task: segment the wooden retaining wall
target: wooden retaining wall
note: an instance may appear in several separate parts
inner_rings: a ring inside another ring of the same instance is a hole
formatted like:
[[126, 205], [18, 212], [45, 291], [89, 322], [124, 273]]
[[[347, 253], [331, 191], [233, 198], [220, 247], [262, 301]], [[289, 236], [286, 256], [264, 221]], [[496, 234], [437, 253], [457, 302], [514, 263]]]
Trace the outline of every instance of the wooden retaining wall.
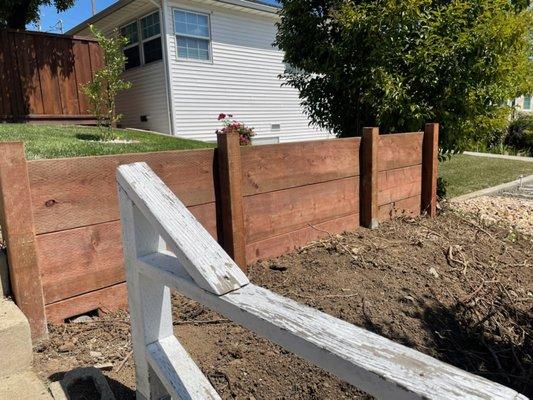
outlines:
[[238, 136], [218, 136], [218, 149], [161, 152], [45, 160], [25, 160], [22, 142], [0, 143], [0, 222], [7, 245], [12, 288], [17, 303], [30, 319], [34, 337], [46, 335], [46, 322], [61, 322], [72, 316], [97, 309], [111, 309], [127, 306], [115, 173], [118, 165], [144, 160], [171, 189], [245, 271], [250, 262], [277, 256], [319, 238], [364, 226], [372, 226], [378, 221], [401, 215], [418, 215], [424, 209], [434, 216], [436, 199], [437, 124], [428, 124], [425, 133], [420, 132], [379, 136], [376, 128], [365, 130], [364, 138], [354, 138], [246, 147], [238, 147]]
[[96, 41], [88, 38], [27, 31], [0, 30], [0, 121], [11, 121], [95, 123], [95, 119], [88, 111], [89, 106], [87, 98], [82, 92], [81, 85], [90, 82], [96, 70], [103, 66], [103, 53]]

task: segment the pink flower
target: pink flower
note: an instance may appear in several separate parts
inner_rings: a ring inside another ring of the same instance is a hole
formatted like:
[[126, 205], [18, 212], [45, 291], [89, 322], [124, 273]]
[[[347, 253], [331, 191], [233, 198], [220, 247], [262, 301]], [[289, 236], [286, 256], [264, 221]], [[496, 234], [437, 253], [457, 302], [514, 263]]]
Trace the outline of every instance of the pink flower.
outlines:
[[226, 118], [226, 114], [222, 113], [220, 113], [218, 117], [218, 119], [219, 121], [224, 119]]

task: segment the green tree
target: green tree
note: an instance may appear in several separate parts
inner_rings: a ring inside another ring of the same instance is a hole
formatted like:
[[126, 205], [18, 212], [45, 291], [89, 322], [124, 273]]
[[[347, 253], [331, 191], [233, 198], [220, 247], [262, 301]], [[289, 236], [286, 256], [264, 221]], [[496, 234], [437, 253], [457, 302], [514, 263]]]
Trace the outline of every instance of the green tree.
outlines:
[[510, 108], [501, 106], [508, 100], [533, 89], [531, 52], [532, 12], [528, 1], [486, 0], [281, 0], [282, 8], [276, 43], [285, 53], [285, 60], [289, 67], [283, 76], [285, 83], [298, 89], [302, 103], [312, 122], [341, 136], [360, 135], [363, 126], [379, 126], [386, 132], [415, 130], [422, 128], [424, 122], [436, 121], [441, 123], [441, 145], [444, 150], [462, 150], [469, 141], [505, 124]]
[[103, 52], [104, 66], [95, 72], [92, 81], [81, 87], [89, 100], [90, 106], [90, 112], [95, 115], [98, 121], [98, 125], [101, 129], [103, 140], [110, 140], [114, 138], [113, 129], [122, 117], [122, 115], [116, 113], [116, 97], [119, 92], [131, 88], [131, 83], [122, 79], [121, 75], [124, 70], [126, 59], [123, 53], [123, 47], [128, 43], [128, 39], [121, 36], [117, 29], [108, 37], [105, 36], [91, 24], [90, 28], [92, 33], [97, 40]]
[[26, 25], [39, 20], [39, 8], [41, 5], [48, 6], [54, 5], [58, 12], [64, 11], [73, 6], [75, 0], [0, 0], [0, 27], [5, 27], [15, 29], [25, 30]]

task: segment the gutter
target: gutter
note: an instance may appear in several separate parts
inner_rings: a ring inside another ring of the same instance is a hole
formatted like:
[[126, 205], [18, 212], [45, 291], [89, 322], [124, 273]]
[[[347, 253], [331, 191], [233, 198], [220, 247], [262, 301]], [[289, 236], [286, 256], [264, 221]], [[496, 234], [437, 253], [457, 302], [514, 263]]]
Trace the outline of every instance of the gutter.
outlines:
[[[119, 0], [119, 1], [99, 12], [93, 16], [70, 29], [64, 34], [69, 35], [73, 35], [84, 29], [89, 25], [95, 23], [118, 10], [137, 0]], [[266, 12], [272, 14], [278, 14], [280, 7], [268, 5], [260, 0], [214, 0], [213, 3], [220, 3], [244, 8], [245, 9], [252, 9], [258, 11]], [[166, 0], [160, 0], [165, 4], [166, 4]], [[156, 2], [152, 0], [148, 0], [155, 4]], [[165, 8], [158, 5], [159, 8]]]
[[167, 106], [169, 125], [170, 134], [175, 136], [174, 117], [174, 111], [172, 93], [171, 87], [170, 64], [168, 49], [167, 24], [166, 12], [168, 9], [167, 4], [167, 0], [161, 0], [160, 10], [160, 16], [162, 23], [162, 33], [163, 41], [162, 45], [164, 46], [163, 56], [163, 60], [165, 67], [165, 73], [166, 83], [165, 85], [167, 97]]

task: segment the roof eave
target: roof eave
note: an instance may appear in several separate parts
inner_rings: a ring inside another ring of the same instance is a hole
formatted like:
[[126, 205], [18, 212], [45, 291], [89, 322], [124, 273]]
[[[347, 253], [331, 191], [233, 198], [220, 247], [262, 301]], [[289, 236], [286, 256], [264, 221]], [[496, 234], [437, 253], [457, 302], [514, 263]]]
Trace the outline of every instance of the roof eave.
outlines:
[[[120, 0], [77, 25], [66, 32], [67, 35], [73, 35], [85, 29], [89, 25], [95, 23], [116, 11], [137, 0]], [[259, 2], [244, 0], [215, 0], [218, 2], [240, 7], [244, 9], [250, 9], [265, 12], [271, 14], [277, 14], [279, 10], [279, 7], [272, 6]]]

